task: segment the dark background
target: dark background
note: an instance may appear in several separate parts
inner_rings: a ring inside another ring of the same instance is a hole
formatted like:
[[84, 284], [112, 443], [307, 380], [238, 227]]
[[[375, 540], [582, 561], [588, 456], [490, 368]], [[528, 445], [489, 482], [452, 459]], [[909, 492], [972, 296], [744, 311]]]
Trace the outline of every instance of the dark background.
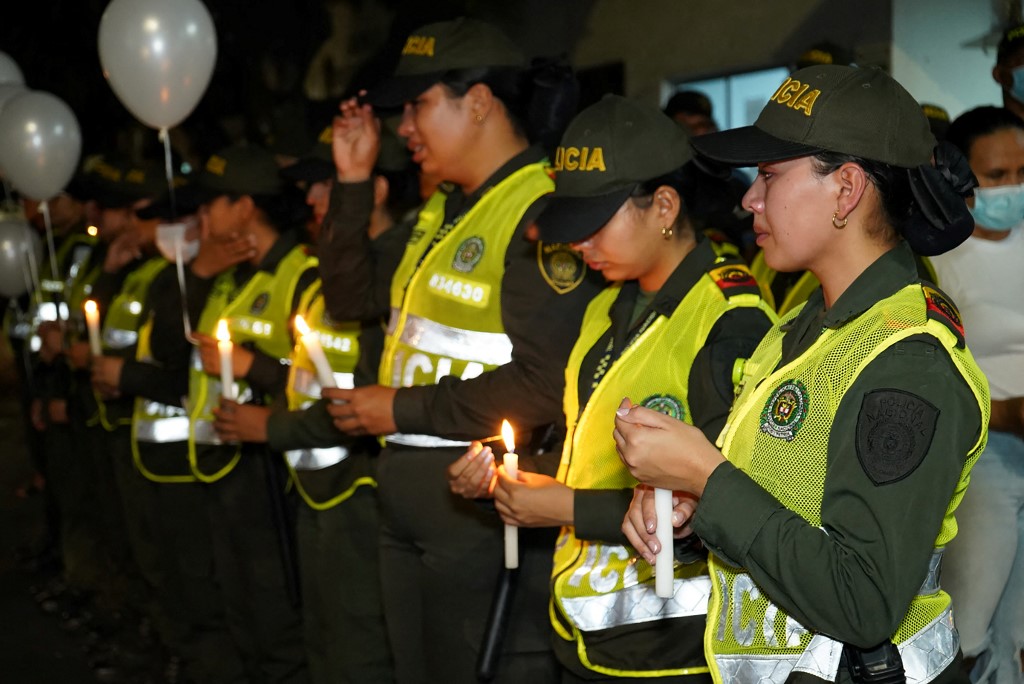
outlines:
[[[418, 25], [468, 14], [496, 22], [513, 35], [533, 33], [546, 22], [528, 9], [536, 2], [476, 2], [468, 0], [203, 0], [213, 19], [217, 34], [217, 59], [210, 85], [192, 114], [177, 128], [176, 151], [184, 133], [196, 158], [204, 157], [224, 145], [243, 139], [263, 143], [284, 154], [297, 155], [306, 151], [337, 109], [339, 95], [315, 102], [304, 95], [303, 78], [312, 56], [331, 33], [329, 5], [346, 3], [355, 18], [351, 44], [364, 58], [341, 95], [350, 94], [390, 74], [406, 36]], [[134, 156], [157, 157], [160, 153], [156, 132], [138, 123], [115, 96], [102, 75], [97, 46], [98, 26], [109, 0], [35, 0], [10, 9], [0, 24], [0, 50], [10, 55], [23, 71], [26, 88], [54, 93], [73, 109], [83, 132], [83, 155], [116, 151]], [[360, 45], [363, 35], [357, 21], [361, 13], [370, 11], [391, 16], [386, 39], [375, 33], [373, 45]], [[557, 0], [557, 25], [581, 27], [591, 4], [590, 0]], [[621, 66], [592, 73], [595, 89], [621, 90]], [[543, 45], [548, 52], [567, 53], [576, 36], [561, 32], [558, 42]]]

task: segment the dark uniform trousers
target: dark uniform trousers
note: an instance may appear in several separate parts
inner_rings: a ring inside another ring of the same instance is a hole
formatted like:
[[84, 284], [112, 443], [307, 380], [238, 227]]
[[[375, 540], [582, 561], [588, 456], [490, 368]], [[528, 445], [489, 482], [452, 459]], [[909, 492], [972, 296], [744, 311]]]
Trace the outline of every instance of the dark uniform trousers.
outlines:
[[[396, 678], [399, 683], [476, 682], [476, 664], [496, 584], [504, 562], [503, 525], [495, 512], [478, 503], [455, 496], [449, 491], [445, 472], [448, 465], [464, 453], [464, 448], [415, 449], [390, 445], [381, 452], [378, 474], [382, 518], [381, 559], [385, 610], [396, 666]], [[541, 684], [560, 681], [559, 667], [550, 649], [548, 603], [554, 536], [554, 530], [520, 530], [520, 575], [495, 682]]]

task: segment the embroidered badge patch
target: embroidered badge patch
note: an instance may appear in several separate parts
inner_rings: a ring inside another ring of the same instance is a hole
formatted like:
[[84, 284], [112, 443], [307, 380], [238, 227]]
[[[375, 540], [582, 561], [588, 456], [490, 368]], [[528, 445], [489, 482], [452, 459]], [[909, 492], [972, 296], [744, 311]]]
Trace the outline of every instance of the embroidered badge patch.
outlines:
[[958, 310], [945, 294], [933, 288], [926, 286], [922, 286], [926, 302], [928, 318], [936, 320], [949, 328], [956, 336], [961, 347], [964, 345], [964, 326]]
[[582, 282], [586, 272], [586, 267], [578, 253], [571, 249], [568, 244], [538, 242], [538, 263], [542, 275], [547, 283], [559, 294], [564, 294], [573, 290]]
[[788, 441], [792, 441], [805, 420], [808, 410], [808, 394], [805, 386], [800, 380], [788, 380], [776, 389], [769, 398], [761, 414], [761, 431], [771, 436]]
[[743, 265], [727, 265], [710, 270], [709, 275], [727, 297], [743, 293], [752, 293], [756, 294], [760, 292], [758, 284], [752, 273]]
[[472, 271], [482, 258], [484, 251], [484, 242], [482, 238], [478, 237], [470, 237], [462, 242], [457, 249], [452, 265], [454, 269], [460, 272], [467, 273]]
[[681, 401], [676, 397], [666, 394], [657, 394], [648, 397], [641, 402], [642, 406], [658, 412], [678, 420], [685, 420], [685, 410]]
[[870, 392], [864, 396], [857, 423], [856, 450], [863, 469], [874, 484], [881, 485], [901, 480], [915, 470], [921, 463], [931, 444], [940, 412], [933, 404], [915, 394], [895, 389], [884, 389]]
[[255, 314], [260, 314], [265, 310], [268, 304], [270, 296], [270, 292], [263, 292], [255, 298], [249, 312]]

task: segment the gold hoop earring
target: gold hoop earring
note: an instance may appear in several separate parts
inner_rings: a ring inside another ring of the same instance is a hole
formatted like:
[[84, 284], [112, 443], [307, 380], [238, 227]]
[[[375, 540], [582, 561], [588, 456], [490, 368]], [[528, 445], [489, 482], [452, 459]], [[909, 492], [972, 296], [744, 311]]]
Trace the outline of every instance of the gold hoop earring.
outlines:
[[667, 240], [671, 239], [674, 234], [674, 228], [671, 226], [666, 226], [661, 229], [661, 233], [663, 237], [663, 239]]
[[837, 229], [841, 229], [845, 228], [848, 222], [848, 217], [843, 219], [841, 223], [837, 221], [838, 212], [834, 212], [832, 219], [833, 226]]
[[475, 121], [477, 125], [482, 125], [484, 121], [484, 117], [480, 114], [476, 114], [475, 117]]

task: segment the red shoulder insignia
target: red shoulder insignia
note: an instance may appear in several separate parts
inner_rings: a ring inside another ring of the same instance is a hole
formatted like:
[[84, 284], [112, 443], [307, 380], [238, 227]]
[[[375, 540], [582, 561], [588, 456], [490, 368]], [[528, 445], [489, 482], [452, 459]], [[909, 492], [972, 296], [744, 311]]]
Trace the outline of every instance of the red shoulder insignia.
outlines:
[[753, 275], [745, 265], [739, 264], [728, 264], [710, 270], [708, 274], [726, 297], [749, 293], [760, 294], [760, 289]]
[[963, 348], [965, 344], [965, 333], [962, 319], [956, 306], [945, 294], [937, 289], [927, 285], [921, 285], [926, 302], [927, 317], [940, 323], [949, 329], [957, 338], [959, 347]]

